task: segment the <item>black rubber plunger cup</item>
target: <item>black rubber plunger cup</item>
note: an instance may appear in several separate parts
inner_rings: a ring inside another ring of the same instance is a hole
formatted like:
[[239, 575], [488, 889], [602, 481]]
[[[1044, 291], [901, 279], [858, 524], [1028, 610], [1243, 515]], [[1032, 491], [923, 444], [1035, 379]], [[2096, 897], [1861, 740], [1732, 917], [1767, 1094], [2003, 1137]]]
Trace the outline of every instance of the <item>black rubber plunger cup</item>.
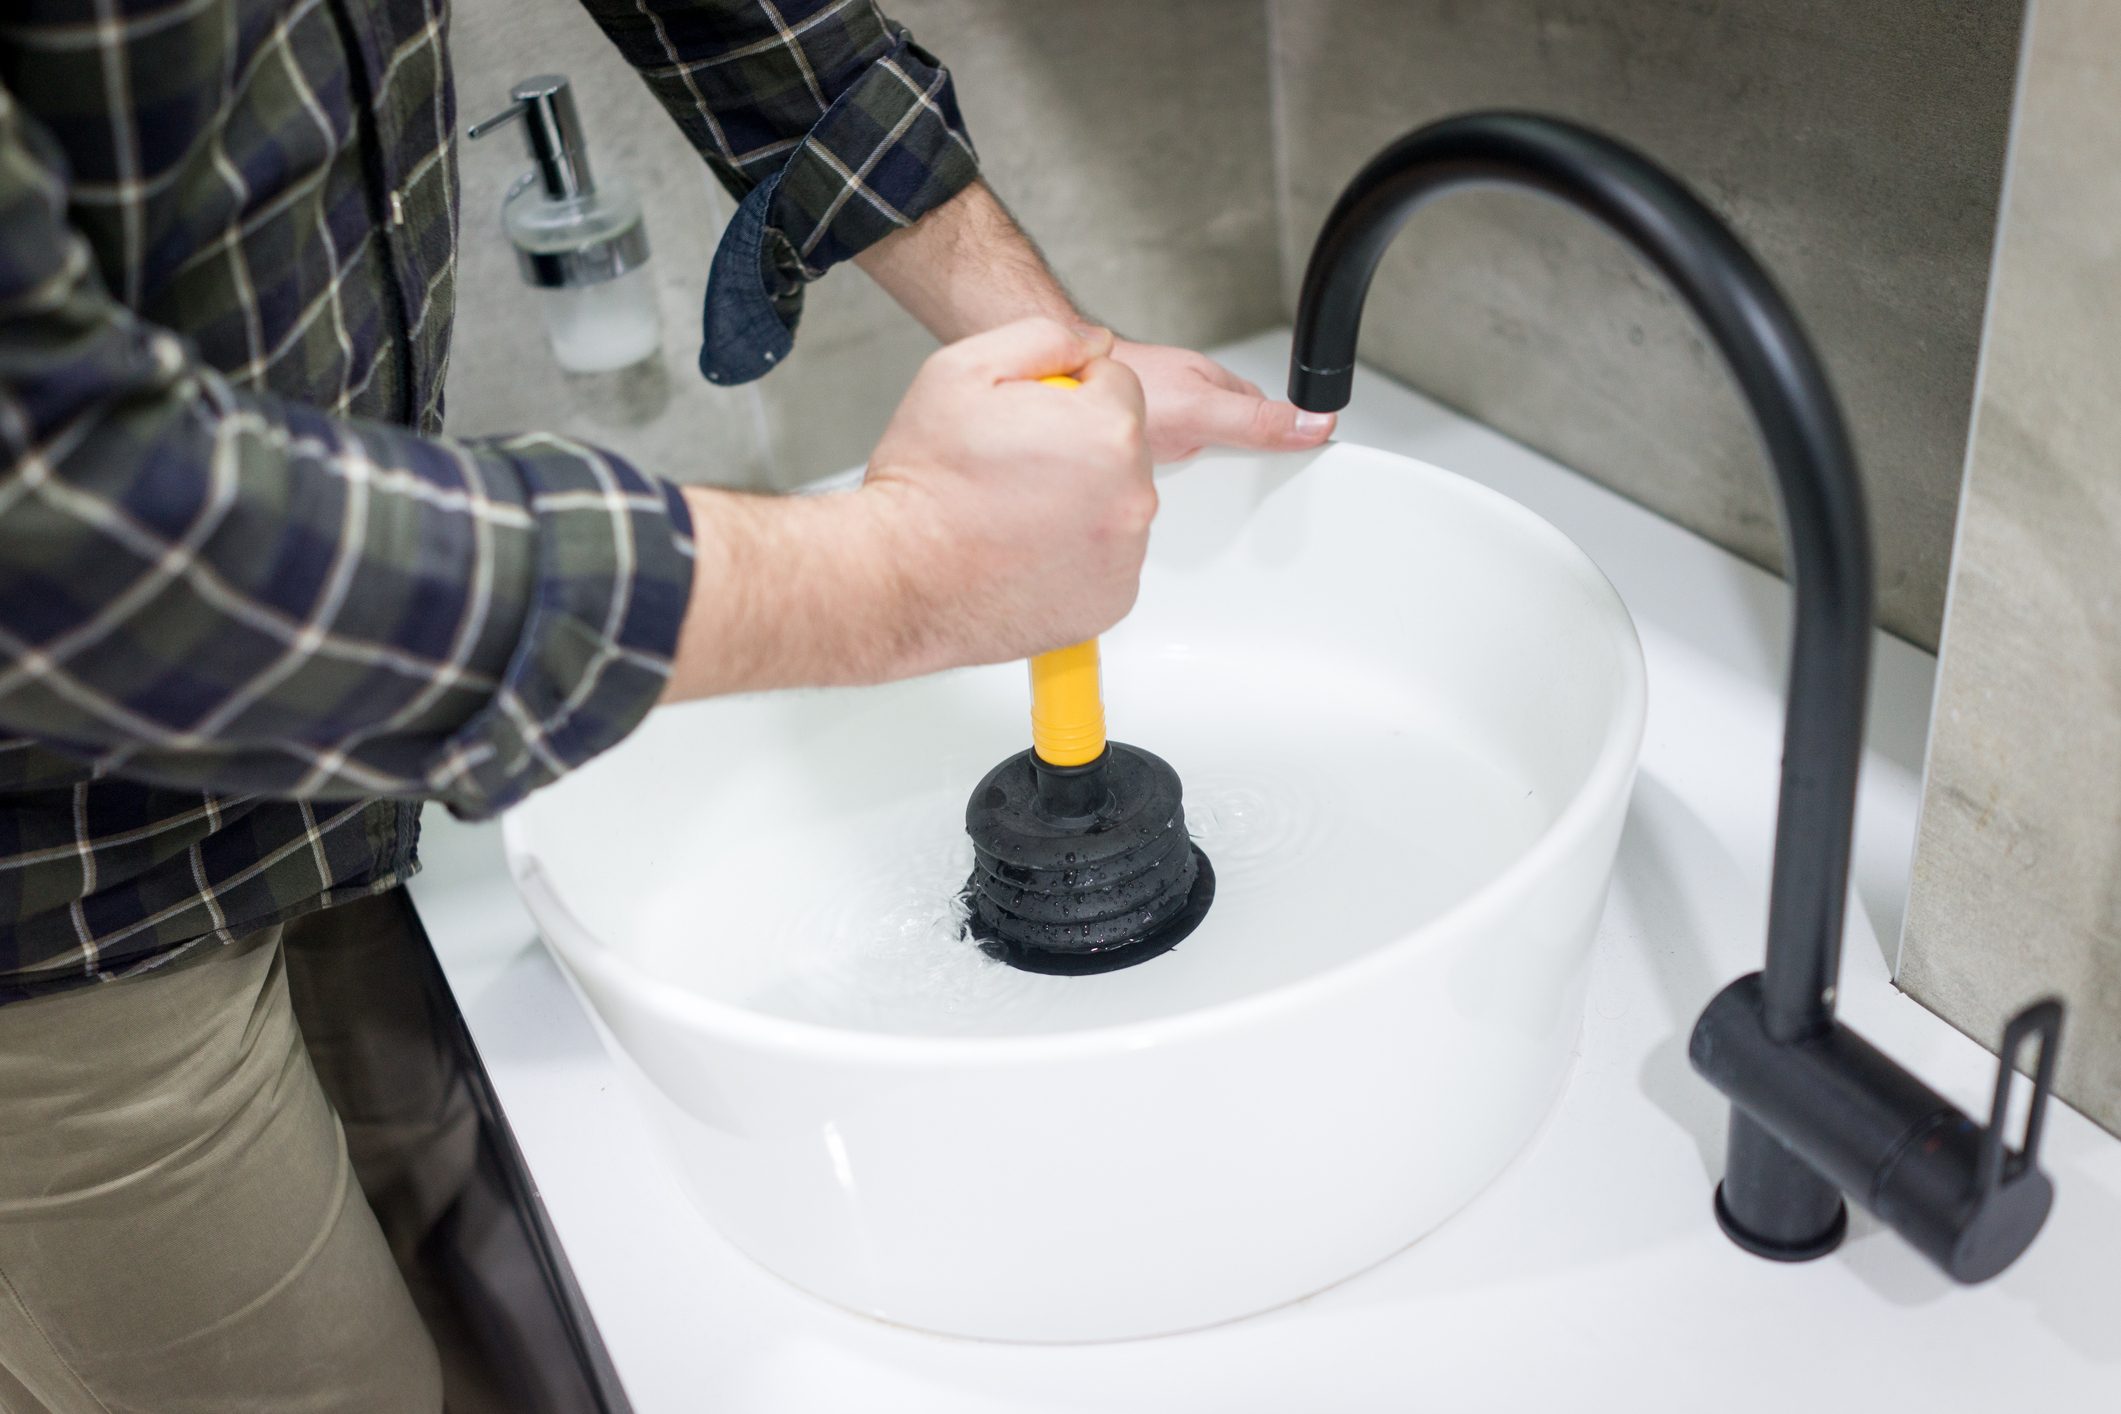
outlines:
[[967, 806], [967, 829], [976, 850], [967, 890], [972, 935], [989, 954], [1026, 971], [1077, 976], [1114, 970], [1163, 954], [1191, 933], [1206, 912], [1215, 891], [1212, 867], [1187, 834], [1179, 776], [1164, 760], [1146, 751], [1114, 741], [1086, 765], [1050, 766], [1033, 749], [1008, 758], [981, 780]]

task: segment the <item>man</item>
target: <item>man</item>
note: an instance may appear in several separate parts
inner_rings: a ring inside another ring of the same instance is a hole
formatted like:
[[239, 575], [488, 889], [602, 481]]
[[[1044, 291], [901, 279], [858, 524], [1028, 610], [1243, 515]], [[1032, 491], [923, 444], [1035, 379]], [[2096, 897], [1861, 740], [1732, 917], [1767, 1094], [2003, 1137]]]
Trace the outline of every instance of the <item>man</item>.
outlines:
[[[434, 1410], [441, 1401], [436, 1355], [351, 1172], [380, 1195], [385, 1165], [352, 1159], [331, 1102], [358, 1107], [331, 1054], [359, 1046], [357, 993], [401, 984], [418, 801], [488, 817], [622, 738], [656, 703], [759, 688], [870, 682], [1025, 655], [1107, 629], [1131, 605], [1155, 498], [1148, 466], [1212, 444], [1308, 447], [1330, 431], [1191, 353], [1118, 341], [1084, 321], [979, 178], [945, 70], [865, 0], [582, 0], [742, 202], [713, 264], [702, 366], [718, 382], [757, 376], [788, 351], [806, 282], [852, 257], [948, 345], [922, 367], [853, 494], [781, 501], [666, 484], [606, 453], [549, 433], [470, 443], [438, 436], [450, 321], [457, 198], [443, 0], [22, 0], [0, 20], [0, 896], [0, 1408], [24, 1411]], [[1063, 371], [1084, 385], [1065, 394], [1033, 380]]]

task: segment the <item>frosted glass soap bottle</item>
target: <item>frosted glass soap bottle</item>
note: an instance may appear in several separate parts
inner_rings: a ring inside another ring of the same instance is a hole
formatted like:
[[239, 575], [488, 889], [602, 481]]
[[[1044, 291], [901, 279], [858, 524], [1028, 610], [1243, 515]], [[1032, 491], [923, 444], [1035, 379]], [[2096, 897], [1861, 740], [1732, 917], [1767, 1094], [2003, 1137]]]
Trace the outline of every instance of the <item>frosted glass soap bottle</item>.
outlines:
[[512, 185], [503, 203], [503, 224], [526, 282], [534, 287], [557, 363], [569, 373], [598, 374], [628, 368], [661, 354], [661, 332], [646, 230], [639, 201], [625, 184], [614, 179], [598, 184], [592, 176], [585, 138], [567, 78], [545, 74], [521, 81], [512, 91], [510, 107], [467, 130], [472, 139], [521, 117], [534, 166]]

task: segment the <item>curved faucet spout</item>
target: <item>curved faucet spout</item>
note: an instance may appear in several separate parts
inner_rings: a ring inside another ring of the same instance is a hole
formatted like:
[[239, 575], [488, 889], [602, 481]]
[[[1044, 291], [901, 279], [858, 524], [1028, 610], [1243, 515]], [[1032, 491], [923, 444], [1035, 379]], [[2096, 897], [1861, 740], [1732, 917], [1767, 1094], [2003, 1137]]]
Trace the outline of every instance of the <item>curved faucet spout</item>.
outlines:
[[[1999, 1180], [1982, 1179], [2001, 1162], [1972, 1154], [1911, 1168], [1893, 1146], [1957, 1123], [2000, 1155], [2000, 1109], [1987, 1133], [1838, 1023], [1834, 1012], [1872, 629], [1872, 559], [1864, 500], [1846, 430], [1824, 369], [1783, 296], [1733, 233], [1677, 180], [1635, 151], [1585, 128], [1539, 115], [1499, 112], [1464, 115], [1416, 130], [1386, 148], [1351, 181], [1327, 217], [1306, 270], [1296, 321], [1289, 396], [1306, 410], [1336, 411], [1349, 401], [1362, 307], [1379, 259], [1410, 215], [1427, 200], [1463, 186], [1500, 185], [1544, 193], [1595, 218], [1643, 254], [1686, 300], [1721, 352], [1753, 413], [1777, 485], [1795, 617], [1764, 970], [1730, 986], [1706, 1011], [1689, 1047], [1697, 1068], [1734, 1100], [1727, 1176], [1717, 1195], [1717, 1216], [1734, 1240], [1764, 1256], [1801, 1260], [1833, 1249], [1846, 1225], [1840, 1190], [1849, 1190], [1963, 1280], [1994, 1274], [2032, 1239], [2052, 1193], [2032, 1162], [2036, 1127]], [[2059, 1011], [2027, 1025], [2042, 1041], [2040, 1070], [2050, 1071]], [[1889, 1211], [1905, 1185], [1922, 1187], [1921, 1212]]]
[[1415, 131], [1386, 148], [1353, 179], [1326, 220], [1308, 265], [1297, 317], [1289, 396], [1302, 408], [1334, 411], [1348, 402], [1362, 307], [1377, 263], [1407, 218], [1426, 201], [1462, 186], [1502, 184], [1554, 196], [1601, 221], [1655, 265], [1693, 308], [1735, 375], [1757, 422], [1777, 484], [1796, 612], [1764, 988], [1771, 1035], [1791, 1041], [1824, 1028], [1833, 1012], [1870, 650], [1873, 570], [1864, 501], [1844, 425], [1825, 373], [1790, 309], [1758, 262], [1703, 204], [1667, 173], [1627, 147], [1581, 127], [1529, 114], [1493, 113], [1454, 118]]

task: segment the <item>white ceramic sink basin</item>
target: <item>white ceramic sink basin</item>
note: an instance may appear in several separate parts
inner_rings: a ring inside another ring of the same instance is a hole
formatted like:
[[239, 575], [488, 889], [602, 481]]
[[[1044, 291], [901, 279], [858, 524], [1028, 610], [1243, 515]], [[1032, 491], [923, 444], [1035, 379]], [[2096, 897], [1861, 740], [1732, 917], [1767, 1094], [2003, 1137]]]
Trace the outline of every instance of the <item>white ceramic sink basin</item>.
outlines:
[[1300, 458], [1209, 457], [1168, 474], [1138, 609], [1103, 642], [1112, 735], [1159, 753], [1184, 779], [1189, 823], [1219, 875], [1216, 904], [1195, 934], [1164, 957], [1099, 977], [1037, 977], [991, 962], [958, 936], [953, 900], [970, 867], [963, 803], [982, 773], [1028, 738], [1025, 670], [1010, 664], [878, 689], [723, 700], [660, 713], [627, 743], [507, 817], [509, 861], [529, 905], [650, 1109], [696, 1202], [734, 1244], [797, 1285], [863, 1313], [943, 1332], [1015, 1340], [1099, 1340], [1172, 1332], [1242, 1316], [1315, 1292], [1407, 1246], [1472, 1198], [1526, 1142], [1562, 1088], [1580, 1018], [1588, 955], [1637, 758], [1645, 709], [1642, 656], [1625, 609], [1597, 569], [1557, 531], [1508, 499], [1431, 466], [1346, 444]]

